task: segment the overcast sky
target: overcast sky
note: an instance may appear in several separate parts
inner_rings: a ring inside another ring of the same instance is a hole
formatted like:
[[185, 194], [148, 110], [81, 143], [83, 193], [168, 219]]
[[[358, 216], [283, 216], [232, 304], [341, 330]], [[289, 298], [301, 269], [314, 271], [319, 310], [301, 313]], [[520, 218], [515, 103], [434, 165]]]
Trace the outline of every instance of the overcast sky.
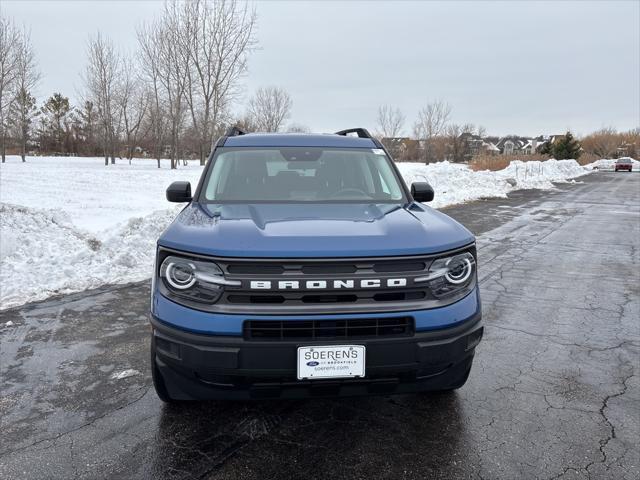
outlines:
[[[626, 130], [640, 125], [640, 2], [448, 2], [353, 2], [257, 2], [259, 50], [252, 54], [245, 83], [245, 99], [258, 86], [277, 85], [289, 90], [294, 102], [291, 121], [307, 125], [315, 131], [332, 131], [357, 125], [375, 129], [376, 108], [381, 104], [398, 105], [407, 117], [404, 133], [409, 133], [419, 108], [433, 99], [443, 99], [451, 105], [453, 122], [483, 124], [489, 133], [499, 135], [514, 133], [526, 135], [558, 133], [570, 129], [583, 134], [606, 125]], [[136, 26], [157, 14], [163, 5], [159, 2], [108, 2], [52, 1], [38, 2], [1, 0], [1, 13], [30, 28], [43, 75], [37, 94], [42, 98], [58, 91], [75, 99], [81, 88], [80, 73], [84, 66], [86, 38], [98, 30], [112, 37], [124, 50], [136, 51]]]

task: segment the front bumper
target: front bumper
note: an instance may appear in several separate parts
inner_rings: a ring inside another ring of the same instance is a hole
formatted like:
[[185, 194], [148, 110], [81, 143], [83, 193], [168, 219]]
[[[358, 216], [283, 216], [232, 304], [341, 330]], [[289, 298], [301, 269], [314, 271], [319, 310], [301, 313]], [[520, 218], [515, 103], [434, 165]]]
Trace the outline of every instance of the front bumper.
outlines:
[[[246, 340], [242, 336], [220, 335], [203, 335], [170, 326], [152, 315], [154, 360], [172, 399], [204, 399], [301, 398], [319, 396], [337, 396], [402, 393], [446, 389], [466, 374], [471, 366], [475, 348], [483, 334], [479, 299], [475, 291], [473, 297], [476, 307], [471, 314], [447, 328], [417, 330], [411, 337], [379, 337], [368, 339], [299, 341], [295, 340], [264, 341]], [[296, 363], [297, 348], [301, 346], [355, 344], [366, 346], [366, 377], [361, 379], [345, 379], [302, 381], [297, 380]]]

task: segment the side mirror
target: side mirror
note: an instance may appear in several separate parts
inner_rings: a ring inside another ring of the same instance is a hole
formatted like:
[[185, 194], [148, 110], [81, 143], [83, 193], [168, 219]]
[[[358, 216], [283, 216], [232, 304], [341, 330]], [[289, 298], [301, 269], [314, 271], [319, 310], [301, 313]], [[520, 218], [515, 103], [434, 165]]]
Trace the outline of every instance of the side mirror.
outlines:
[[166, 191], [166, 199], [170, 202], [182, 203], [187, 202], [191, 202], [192, 198], [191, 191], [191, 186], [189, 182], [183, 181], [176, 181], [169, 186]]
[[414, 200], [420, 202], [431, 202], [434, 198], [434, 191], [432, 187], [426, 182], [416, 182], [411, 185], [411, 194]]

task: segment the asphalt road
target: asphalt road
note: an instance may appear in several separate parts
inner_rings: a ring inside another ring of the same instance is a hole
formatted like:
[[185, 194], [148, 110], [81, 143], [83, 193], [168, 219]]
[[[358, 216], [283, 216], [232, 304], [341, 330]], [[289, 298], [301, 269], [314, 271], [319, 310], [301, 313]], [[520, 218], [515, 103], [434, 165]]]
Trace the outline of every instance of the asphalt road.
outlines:
[[[446, 210], [479, 234], [480, 279], [486, 328], [468, 384], [456, 394], [245, 403], [203, 403], [176, 409], [163, 406], [152, 389], [148, 364], [148, 286], [140, 284], [96, 290], [43, 302], [0, 313], [0, 479], [83, 478], [254, 478], [441, 478], [445, 479], [584, 478], [638, 479], [640, 474], [640, 175], [598, 173], [553, 192], [517, 192], [509, 199], [487, 200]], [[114, 375], [132, 369], [131, 376], [118, 379]]]

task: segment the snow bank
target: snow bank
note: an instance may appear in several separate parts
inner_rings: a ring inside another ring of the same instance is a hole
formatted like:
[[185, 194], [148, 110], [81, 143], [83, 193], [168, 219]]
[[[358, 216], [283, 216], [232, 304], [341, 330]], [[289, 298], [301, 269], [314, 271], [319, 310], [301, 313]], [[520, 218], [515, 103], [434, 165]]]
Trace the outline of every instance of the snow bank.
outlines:
[[[101, 158], [29, 158], [25, 165], [15, 157], [9, 157], [6, 164], [0, 165], [0, 310], [57, 294], [74, 292], [107, 284], [122, 284], [150, 278], [157, 239], [182, 206], [165, 202], [165, 188], [174, 180], [189, 180], [195, 185], [203, 169], [197, 163], [171, 171], [166, 163], [158, 170], [154, 160], [135, 160], [131, 166], [125, 161], [105, 167]], [[434, 164], [402, 163], [398, 166], [407, 184], [417, 181], [429, 181], [436, 191], [434, 208], [487, 197], [505, 197], [509, 191], [525, 188], [553, 188], [552, 182], [563, 181], [589, 173], [573, 160], [544, 162], [512, 162], [506, 170], [474, 172], [464, 165], [442, 162]]]
[[[614, 165], [617, 159], [601, 159], [586, 165], [583, 167], [589, 170], [609, 170], [614, 171]], [[640, 171], [640, 162], [632, 158], [632, 171]]]
[[518, 189], [553, 189], [553, 182], [562, 182], [589, 173], [574, 160], [549, 160], [544, 162], [536, 161], [525, 162], [519, 161], [512, 161], [506, 169], [498, 171], [472, 171], [467, 165], [442, 162], [426, 165], [419, 163], [399, 163], [398, 166], [407, 184], [418, 181], [428, 181], [434, 189], [435, 193], [434, 201], [429, 204], [436, 208], [489, 197], [506, 197], [509, 192]]
[[150, 277], [155, 251], [155, 241], [180, 209], [176, 208], [154, 212], [144, 217], [136, 217], [98, 236], [75, 228], [67, 213], [56, 210], [45, 210], [0, 203], [0, 226], [2, 250], [0, 258], [0, 302], [3, 309], [30, 301], [40, 300], [56, 294], [69, 293], [108, 284], [117, 284], [143, 280]]

